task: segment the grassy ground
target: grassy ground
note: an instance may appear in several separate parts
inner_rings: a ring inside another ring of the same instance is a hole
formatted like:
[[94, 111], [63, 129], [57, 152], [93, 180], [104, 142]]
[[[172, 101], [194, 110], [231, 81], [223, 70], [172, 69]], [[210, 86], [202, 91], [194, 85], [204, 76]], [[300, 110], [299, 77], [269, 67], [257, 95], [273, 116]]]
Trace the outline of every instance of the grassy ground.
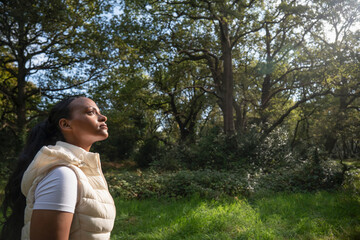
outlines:
[[[280, 193], [243, 199], [206, 200], [196, 197], [178, 200], [151, 199], [145, 200], [131, 200], [115, 199], [117, 210], [117, 216], [111, 239], [140, 240], [190, 240], [261, 239], [287, 240], [293, 239], [308, 240], [312, 239], [321, 240], [339, 239], [344, 240], [355, 240], [360, 239], [360, 195], [353, 192], [338, 191], [334, 192], [300, 193]], [[3, 193], [4, 180], [0, 187], [0, 200]], [[360, 177], [356, 183], [360, 190]]]
[[360, 239], [360, 198], [354, 195], [338, 192], [333, 193], [325, 192], [318, 193], [278, 194], [270, 196], [248, 200], [229, 199], [218, 201], [212, 201], [196, 198], [173, 201], [153, 200], [126, 200], [116, 199], [117, 209], [117, 217], [112, 239], [135, 239], [139, 240], [164, 239], [172, 240], [179, 239], [191, 239], [195, 240], [204, 239], [325, 239]]
[[156, 199], [140, 200], [131, 200], [115, 199], [117, 210], [117, 216], [111, 239], [140, 240], [198, 240], [207, 239], [212, 240], [239, 239], [257, 239], [261, 240], [270, 239], [278, 240], [285, 239], [328, 240], [332, 239], [353, 240], [360, 239], [360, 196], [343, 192], [320, 192], [316, 193], [298, 193], [294, 194], [282, 193], [251, 199], [238, 199], [206, 200], [195, 197], [189, 199], [173, 200], [160, 200]]

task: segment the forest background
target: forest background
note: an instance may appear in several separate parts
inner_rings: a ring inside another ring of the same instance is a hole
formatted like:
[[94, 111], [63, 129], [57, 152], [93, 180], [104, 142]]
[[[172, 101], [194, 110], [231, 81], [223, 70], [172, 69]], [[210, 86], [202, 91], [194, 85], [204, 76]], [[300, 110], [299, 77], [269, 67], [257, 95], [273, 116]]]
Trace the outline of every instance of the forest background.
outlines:
[[108, 118], [110, 136], [108, 140], [95, 144], [92, 150], [101, 153], [104, 169], [113, 195], [128, 198], [166, 197], [179, 198], [193, 194], [213, 198], [221, 196], [249, 196], [256, 192], [333, 190], [351, 184], [360, 160], [360, 42], [359, 19], [360, 4], [358, 0], [281, 0], [266, 1], [208, 0], [131, 0], [107, 1], [99, 0], [78, 1], [52, 0], [0, 0], [0, 136], [1, 174], [6, 177], [10, 173], [23, 146], [29, 129], [46, 117], [48, 111], [57, 100], [70, 95], [84, 95], [93, 99]]
[[[0, 170], [2, 187], [11, 172], [31, 128], [46, 117], [49, 110], [58, 100], [68, 96], [81, 95], [92, 98], [108, 118], [110, 138], [94, 145], [92, 151], [101, 153], [103, 169], [118, 208], [113, 238], [134, 239], [296, 239], [357, 239], [360, 235], [360, 204], [358, 196], [360, 188], [360, 37], [359, 22], [360, 2], [356, 0], [243, 0], [0, 0]], [[221, 206], [223, 198], [235, 200]], [[220, 202], [204, 202], [202, 199], [214, 199]], [[195, 195], [195, 200], [181, 201]], [[164, 203], [164, 199], [180, 201]], [[260, 196], [271, 196], [264, 200]]]

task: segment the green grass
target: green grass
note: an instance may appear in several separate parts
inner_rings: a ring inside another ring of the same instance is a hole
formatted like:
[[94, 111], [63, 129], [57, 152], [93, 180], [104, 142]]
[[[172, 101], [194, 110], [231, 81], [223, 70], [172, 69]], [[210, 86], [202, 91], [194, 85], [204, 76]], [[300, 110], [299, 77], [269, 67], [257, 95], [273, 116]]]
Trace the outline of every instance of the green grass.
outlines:
[[117, 218], [111, 239], [135, 239], [139, 240], [172, 239], [186, 239], [190, 240], [209, 239], [330, 239], [360, 239], [360, 198], [350, 194], [339, 192], [320, 192], [318, 193], [279, 194], [248, 200], [226, 199], [218, 201], [204, 200], [196, 197], [189, 199], [169, 201], [152, 199], [148, 200], [128, 200], [116, 199], [117, 211]]
[[[198, 197], [176, 200], [153, 199], [139, 200], [133, 200], [115, 199], [117, 210], [117, 216], [111, 239], [138, 240], [191, 240], [260, 239], [289, 240], [293, 239], [308, 240], [329, 240], [333, 239], [350, 240], [360, 239], [360, 197], [358, 193], [360, 188], [359, 173], [354, 171], [356, 182], [351, 184], [355, 186], [356, 191], [346, 191], [307, 193], [280, 193], [253, 197], [248, 199], [236, 199], [206, 200]], [[0, 188], [0, 198], [3, 192], [4, 184]]]

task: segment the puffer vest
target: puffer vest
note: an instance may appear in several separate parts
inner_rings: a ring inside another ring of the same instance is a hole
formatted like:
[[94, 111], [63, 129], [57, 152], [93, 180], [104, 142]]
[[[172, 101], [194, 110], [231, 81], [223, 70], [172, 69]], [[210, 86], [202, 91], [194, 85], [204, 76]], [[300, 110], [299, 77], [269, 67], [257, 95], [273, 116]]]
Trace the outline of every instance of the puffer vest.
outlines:
[[24, 226], [22, 230], [22, 240], [30, 240], [30, 224], [35, 198], [35, 191], [38, 184], [51, 170], [59, 166], [66, 166], [70, 168], [75, 172], [78, 182], [78, 198], [71, 226], [69, 239], [84, 240], [98, 239], [96, 240], [110, 239], [110, 233], [113, 227], [116, 213], [114, 202], [108, 190], [107, 184], [101, 169], [99, 154], [88, 152], [81, 148], [64, 142], [58, 141], [55, 146], [51, 146], [43, 147], [37, 154], [34, 159], [25, 172], [22, 180], [21, 189], [26, 198], [26, 204], [24, 220]]

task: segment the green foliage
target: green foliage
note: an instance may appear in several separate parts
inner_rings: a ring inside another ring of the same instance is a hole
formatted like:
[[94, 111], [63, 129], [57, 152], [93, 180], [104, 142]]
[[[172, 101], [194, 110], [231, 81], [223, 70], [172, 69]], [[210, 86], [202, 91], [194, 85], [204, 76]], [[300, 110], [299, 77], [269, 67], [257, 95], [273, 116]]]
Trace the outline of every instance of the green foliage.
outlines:
[[325, 189], [334, 189], [339, 187], [343, 184], [345, 177], [342, 165], [334, 161], [330, 161], [316, 148], [291, 149], [288, 143], [287, 135], [281, 128], [272, 133], [261, 143], [255, 131], [241, 141], [235, 138], [230, 140], [215, 130], [205, 136], [192, 146], [176, 145], [171, 148], [155, 148], [150, 141], [149, 145], [139, 152], [145, 159], [147, 151], [151, 151], [155, 149], [160, 152], [151, 167], [155, 170], [139, 176], [130, 174], [109, 175], [110, 188], [116, 196], [142, 198], [154, 196], [161, 197], [179, 198], [196, 194], [207, 197], [214, 198], [224, 195], [228, 196], [245, 195], [252, 193], [289, 191], [293, 192], [306, 191], [315, 191]]
[[110, 173], [106, 174], [110, 190], [113, 196], [127, 199], [136, 198], [140, 199], [154, 197], [176, 198], [177, 199], [194, 195], [198, 195], [207, 198], [218, 198], [221, 196], [227, 196], [248, 195], [247, 182], [243, 175], [242, 175], [237, 172], [231, 172], [208, 170], [201, 170], [195, 171], [183, 170], [172, 173], [161, 173], [161, 174], [154, 172], [137, 172], [137, 174], [127, 173], [118, 174]]
[[159, 149], [155, 156], [152, 158], [154, 158], [152, 163], [151, 164], [152, 167], [160, 171], [177, 171], [186, 168], [186, 162], [191, 160], [192, 159], [189, 154], [188, 149], [186, 145], [182, 145], [178, 144], [180, 145], [169, 146], [165, 146]]
[[95, 143], [92, 151], [101, 153], [101, 158], [106, 161], [117, 162], [128, 159], [133, 152], [135, 147], [138, 140], [137, 129], [132, 127], [130, 128], [122, 127], [118, 125], [115, 125], [109, 120], [108, 125], [111, 130], [109, 137], [106, 141]]
[[256, 132], [252, 131], [245, 135], [238, 135], [230, 137], [230, 138], [224, 134], [220, 128], [214, 127], [201, 137], [193, 144], [176, 144], [162, 149], [155, 158], [153, 165], [156, 169], [163, 170], [192, 169], [194, 170], [199, 169], [232, 169], [235, 167], [243, 167], [244, 164], [248, 164], [247, 161], [253, 153], [259, 141], [259, 136]]
[[137, 164], [137, 166], [141, 168], [145, 168], [149, 167], [153, 160], [153, 156], [155, 156], [159, 148], [159, 140], [155, 138], [148, 138], [150, 139], [145, 139], [145, 140], [141, 146], [140, 146], [139, 150], [135, 153], [134, 160]]
[[344, 189], [355, 194], [359, 194], [360, 192], [360, 161], [358, 160], [351, 160], [353, 161], [348, 161], [344, 163], [348, 167], [348, 171], [346, 172], [345, 179], [343, 185]]
[[245, 176], [237, 172], [217, 171], [206, 169], [205, 170], [191, 171], [185, 170], [174, 173], [169, 175], [169, 179], [165, 182], [164, 181], [165, 186], [163, 194], [166, 196], [171, 197], [179, 198], [198, 194], [203, 197], [217, 198], [224, 195], [230, 196], [243, 195], [248, 194], [247, 183]]
[[[214, 198], [223, 195], [246, 194], [250, 191], [260, 192], [273, 191], [311, 191], [336, 188], [346, 180], [345, 185], [350, 186], [353, 181], [346, 169], [328, 159], [329, 155], [341, 158], [358, 157], [360, 153], [359, 103], [360, 104], [358, 43], [359, 31], [351, 28], [359, 22], [357, 1], [308, 2], [304, 7], [302, 2], [286, 1], [251, 2], [247, 5], [240, 2], [216, 1], [208, 4], [203, 1], [124, 1], [117, 7], [113, 1], [64, 2], [58, 1], [1, 1], [4, 13], [1, 17], [0, 39], [5, 43], [1, 50], [0, 88], [1, 142], [0, 152], [5, 161], [12, 161], [19, 152], [15, 149], [26, 135], [25, 130], [41, 115], [45, 115], [48, 104], [46, 98], [58, 93], [57, 89], [66, 89], [71, 93], [85, 82], [94, 83], [86, 90], [107, 116], [110, 136], [107, 141], [94, 144], [93, 151], [100, 152], [105, 161], [134, 160], [139, 168], [152, 168], [154, 173], [108, 175], [112, 193], [127, 198], [168, 197], [179, 198], [194, 194]], [[222, 122], [226, 116], [235, 122], [238, 134], [224, 134]], [[327, 40], [326, 29], [321, 28], [328, 25], [338, 30], [333, 41]], [[104, 16], [111, 4], [119, 12]], [[227, 88], [225, 82], [233, 77], [233, 87]], [[225, 96], [234, 96], [234, 101], [223, 102]], [[39, 75], [39, 80], [34, 83], [28, 81]], [[230, 43], [225, 55], [224, 48], [226, 43]], [[224, 109], [236, 110], [233, 114]], [[226, 66], [224, 59], [230, 60]]]
[[20, 153], [16, 152], [17, 148], [16, 143], [17, 145], [17, 136], [15, 136], [14, 132], [9, 129], [5, 128], [5, 129], [0, 130], [0, 143], [1, 141], [0, 148], [0, 156], [1, 156], [0, 160], [0, 164], [7, 164], [12, 166], [13, 167], [14, 166], [17, 159], [17, 155]]
[[[253, 169], [278, 167], [281, 162], [293, 161], [293, 157], [290, 149], [288, 145], [287, 133], [283, 130], [276, 131], [270, 135], [262, 142], [260, 138], [260, 135], [254, 127], [246, 133], [229, 137], [222, 133], [221, 128], [213, 128], [207, 133], [200, 137], [196, 143], [191, 145], [179, 144], [163, 149], [155, 159], [153, 166], [161, 170], [175, 170], [184, 167], [190, 169], [228, 169], [241, 168], [249, 170]], [[167, 162], [172, 166], [166, 166]], [[170, 157], [174, 160], [169, 160]]]
[[[315, 147], [303, 146], [298, 145], [296, 149], [290, 146], [287, 132], [282, 128], [278, 128], [262, 140], [254, 128], [245, 135], [229, 138], [217, 130], [214, 129], [202, 137], [194, 144], [190, 146], [186, 145], [175, 145], [171, 148], [167, 148], [160, 150], [152, 166], [159, 171], [177, 171], [183, 169], [189, 169], [194, 171], [235, 172], [244, 179], [247, 175], [246, 186], [254, 192], [263, 191], [313, 191], [323, 189], [333, 189], [341, 186], [345, 178], [343, 168], [339, 163], [329, 160], [321, 150]], [[179, 192], [183, 191], [183, 187], [179, 184]], [[197, 182], [193, 178], [192, 182]], [[224, 193], [229, 194], [226, 190]]]
[[250, 162], [253, 165], [250, 185], [254, 187], [254, 192], [265, 191], [276, 191], [274, 192], [289, 191], [295, 192], [302, 191], [315, 191], [325, 189], [335, 189], [341, 186], [344, 180], [344, 174], [342, 166], [337, 162], [327, 158], [326, 154], [316, 147], [307, 145], [294, 148], [290, 146], [287, 132], [280, 128], [271, 133], [265, 140], [256, 147]]
[[325, 190], [339, 189], [344, 180], [344, 174], [343, 176], [341, 165], [333, 161], [322, 162], [320, 165], [314, 165], [313, 163], [305, 161], [294, 166], [294, 164], [276, 169], [266, 174], [264, 173], [257, 173], [252, 181], [255, 183], [254, 192], [260, 192], [264, 191], [277, 192], [287, 191], [290, 192], [297, 192]]
[[1, 186], [5, 186], [10, 175], [11, 171], [10, 166], [9, 168], [9, 164], [8, 162], [0, 161], [0, 173], [1, 179], [0, 177]]
[[106, 24], [104, 21], [100, 21], [98, 16], [108, 10], [109, 4], [103, 1], [92, 0], [84, 2], [79, 1], [43, 0], [26, 1], [8, 0], [1, 0], [0, 29], [0, 124], [0, 128], [10, 128], [17, 136], [17, 152], [23, 146], [32, 120], [45, 115], [47, 100], [51, 101], [64, 95], [79, 94], [79, 89], [105, 72], [109, 65], [104, 66], [109, 54], [105, 46], [109, 44], [103, 31]]
[[156, 197], [159, 193], [162, 186], [160, 182], [161, 181], [157, 173], [143, 174], [140, 170], [136, 173], [126, 172], [120, 174], [108, 173], [105, 174], [109, 187], [110, 192], [113, 196], [118, 197], [124, 198], [124, 199]]

